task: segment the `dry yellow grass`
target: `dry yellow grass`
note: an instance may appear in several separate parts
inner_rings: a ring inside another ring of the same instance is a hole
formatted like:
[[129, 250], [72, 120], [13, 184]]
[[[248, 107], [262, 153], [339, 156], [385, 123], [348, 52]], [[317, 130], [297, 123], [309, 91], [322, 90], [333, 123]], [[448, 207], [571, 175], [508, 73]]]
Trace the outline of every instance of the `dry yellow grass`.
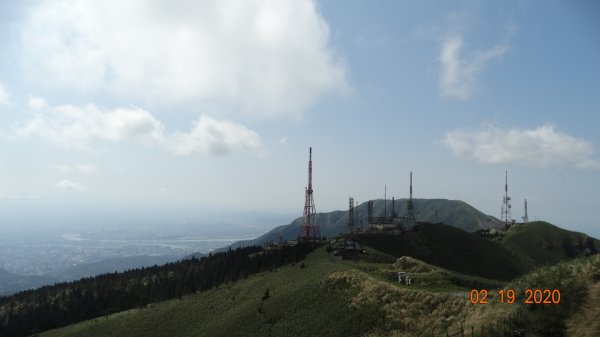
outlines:
[[600, 283], [596, 283], [589, 288], [587, 300], [581, 307], [567, 322], [567, 336], [578, 337], [595, 337], [600, 336], [600, 320], [598, 319], [600, 316]]
[[364, 336], [373, 337], [382, 335], [389, 336], [409, 336], [416, 331], [430, 331], [435, 328], [438, 333], [447, 329], [457, 329], [468, 320], [470, 314], [476, 309], [463, 297], [452, 294], [445, 294], [417, 291], [399, 287], [389, 283], [377, 280], [369, 275], [358, 270], [345, 270], [330, 274], [326, 281], [328, 287], [347, 287], [352, 295], [350, 305], [358, 309], [371, 305], [379, 305], [385, 316], [385, 324], [381, 332], [372, 332]]

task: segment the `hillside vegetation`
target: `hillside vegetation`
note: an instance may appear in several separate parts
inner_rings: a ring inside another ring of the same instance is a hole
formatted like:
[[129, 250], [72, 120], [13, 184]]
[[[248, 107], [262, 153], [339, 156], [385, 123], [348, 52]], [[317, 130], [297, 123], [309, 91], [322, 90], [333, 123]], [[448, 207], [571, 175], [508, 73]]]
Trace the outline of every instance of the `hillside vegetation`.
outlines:
[[565, 260], [581, 256], [589, 255], [597, 253], [600, 248], [600, 241], [590, 237], [585, 234], [566, 230], [542, 221], [536, 221], [523, 225], [517, 225], [510, 228], [502, 238], [501, 242], [504, 246], [513, 251], [517, 251], [523, 255], [523, 259], [530, 261], [538, 265], [552, 265]]
[[[301, 264], [290, 265], [270, 272], [256, 275], [237, 283], [224, 285], [210, 291], [82, 323], [63, 329], [46, 332], [42, 336], [221, 336], [361, 336], [368, 334], [394, 333], [398, 336], [408, 336], [410, 331], [423, 331], [445, 319], [445, 327], [458, 326], [474, 308], [468, 306], [463, 297], [437, 292], [412, 290], [395, 282], [374, 276], [350, 262], [333, 258], [322, 248], [313, 253]], [[380, 266], [375, 264], [370, 266], [375, 274]]]
[[534, 265], [530, 263], [525, 263], [519, 259], [519, 255], [508, 250], [500, 243], [483, 238], [443, 224], [421, 224], [416, 226], [414, 231], [405, 233], [401, 235], [371, 234], [364, 234], [359, 236], [360, 242], [396, 257], [405, 256], [410, 256], [434, 265], [466, 274], [501, 280], [510, 280], [530, 270]]
[[[225, 284], [208, 291], [80, 323], [61, 329], [46, 332], [39, 335], [46, 337], [88, 336], [345, 336], [381, 337], [386, 336], [406, 337], [419, 335], [445, 336], [446, 332], [494, 331], [500, 335], [517, 327], [524, 327], [531, 336], [564, 336], [571, 331], [572, 318], [594, 284], [591, 277], [592, 270], [600, 268], [599, 256], [578, 259], [551, 267], [545, 267], [505, 285], [506, 289], [515, 289], [519, 295], [515, 306], [500, 302], [494, 288], [490, 289], [489, 305], [473, 304], [466, 298], [470, 287], [458, 292], [436, 286], [432, 283], [447, 284], [452, 273], [411, 258], [401, 258], [393, 263], [346, 261], [334, 257], [322, 248], [314, 252], [301, 264], [290, 265], [268, 272], [255, 275], [238, 282]], [[524, 305], [523, 289], [533, 287], [561, 289], [563, 299], [559, 305]], [[402, 285], [383, 276], [390, 270], [404, 270], [413, 270], [414, 286]], [[596, 330], [588, 336], [597, 336], [600, 331]]]
[[[597, 322], [597, 317], [592, 314], [600, 312], [600, 302], [596, 301], [598, 294], [599, 280], [594, 278], [594, 274], [600, 271], [600, 254], [583, 258], [578, 258], [552, 266], [541, 268], [529, 273], [507, 285], [506, 289], [514, 289], [516, 293], [521, 296], [521, 301], [525, 300], [525, 289], [555, 289], [561, 292], [560, 303], [556, 304], [520, 304], [525, 310], [525, 316], [529, 330], [539, 336], [568, 336], [572, 337], [591, 336], [600, 336], [600, 326]], [[594, 317], [587, 322], [582, 319]]]
[[67, 282], [18, 293], [8, 297], [0, 297], [0, 336], [24, 336], [96, 317], [178, 297], [198, 291], [204, 291], [224, 283], [242, 279], [254, 273], [275, 268], [304, 258], [313, 248], [304, 244], [273, 251], [264, 251], [259, 247], [247, 247], [215, 254], [199, 259], [185, 260], [154, 267], [132, 270], [122, 273], [105, 274], [72, 282]]

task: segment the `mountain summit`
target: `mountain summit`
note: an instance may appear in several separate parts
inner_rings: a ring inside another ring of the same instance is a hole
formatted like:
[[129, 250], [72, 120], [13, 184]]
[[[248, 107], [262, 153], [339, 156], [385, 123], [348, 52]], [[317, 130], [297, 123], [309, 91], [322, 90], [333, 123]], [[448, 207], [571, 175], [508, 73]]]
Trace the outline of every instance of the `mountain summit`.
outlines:
[[[468, 232], [475, 232], [481, 229], [492, 228], [499, 228], [503, 226], [497, 218], [485, 214], [463, 201], [443, 199], [413, 199], [414, 208], [417, 221], [432, 223], [444, 223]], [[252, 245], [261, 245], [271, 241], [288, 240], [296, 239], [302, 217], [298, 217], [289, 224], [277, 227], [255, 239], [237, 242], [231, 246], [233, 248]], [[345, 233], [348, 220], [348, 211], [333, 211], [324, 213], [317, 213], [317, 221], [322, 236], [330, 237]], [[396, 213], [398, 217], [405, 217], [407, 210], [407, 199], [386, 200], [378, 199], [373, 201], [373, 216]], [[368, 216], [368, 206], [366, 201], [354, 208], [356, 227], [366, 228]]]

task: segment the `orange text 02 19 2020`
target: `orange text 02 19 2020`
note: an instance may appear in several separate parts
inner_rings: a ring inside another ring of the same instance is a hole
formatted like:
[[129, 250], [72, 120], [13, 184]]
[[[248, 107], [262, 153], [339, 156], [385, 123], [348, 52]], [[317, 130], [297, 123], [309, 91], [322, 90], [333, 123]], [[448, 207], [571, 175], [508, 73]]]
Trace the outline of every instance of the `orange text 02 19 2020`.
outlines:
[[560, 289], [526, 289], [525, 292], [520, 294], [519, 299], [514, 289], [501, 289], [495, 292], [493, 297], [487, 289], [474, 289], [470, 292], [469, 299], [472, 304], [488, 304], [490, 301], [497, 300], [503, 303], [512, 304], [516, 301], [522, 300], [524, 304], [556, 304], [560, 303], [561, 297]]

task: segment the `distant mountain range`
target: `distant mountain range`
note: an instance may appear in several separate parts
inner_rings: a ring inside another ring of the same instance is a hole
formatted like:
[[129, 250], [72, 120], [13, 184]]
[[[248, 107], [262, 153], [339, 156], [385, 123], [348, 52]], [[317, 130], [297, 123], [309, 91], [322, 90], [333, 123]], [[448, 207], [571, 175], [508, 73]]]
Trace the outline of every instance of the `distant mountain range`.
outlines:
[[[432, 223], [444, 223], [468, 232], [474, 232], [486, 228], [499, 228], [503, 226], [497, 218], [483, 213], [463, 201], [443, 199], [413, 199], [414, 208], [417, 221]], [[251, 245], [261, 245], [271, 241], [287, 240], [296, 239], [302, 218], [299, 217], [289, 224], [277, 227], [263, 235], [253, 240], [240, 241], [230, 246], [233, 248]], [[334, 211], [325, 213], [317, 213], [317, 222], [320, 228], [321, 235], [328, 237], [336, 236], [347, 231], [348, 211]], [[392, 200], [373, 199], [373, 216], [380, 216], [386, 214], [391, 215], [394, 211], [399, 218], [407, 215], [406, 207], [407, 199], [396, 199], [392, 204]], [[363, 228], [367, 227], [368, 209], [367, 201], [354, 207], [355, 217], [355, 225]]]

